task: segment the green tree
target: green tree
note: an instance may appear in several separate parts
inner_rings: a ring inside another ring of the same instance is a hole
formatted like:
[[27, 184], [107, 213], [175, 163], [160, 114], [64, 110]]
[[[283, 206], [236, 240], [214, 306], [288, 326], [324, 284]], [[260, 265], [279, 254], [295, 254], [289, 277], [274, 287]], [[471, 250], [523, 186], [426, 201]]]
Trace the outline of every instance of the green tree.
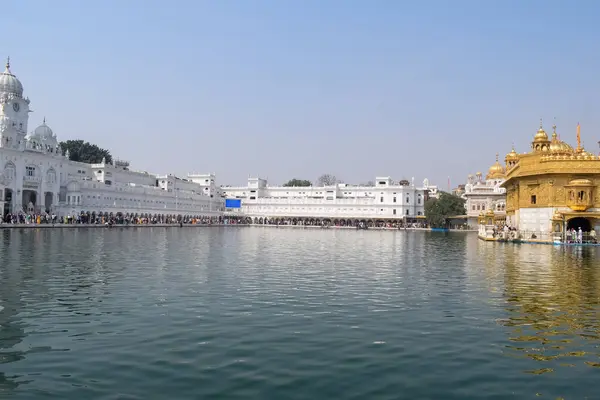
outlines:
[[283, 186], [288, 187], [307, 187], [312, 186], [312, 183], [308, 180], [303, 180], [294, 178], [283, 184]]
[[465, 215], [465, 207], [464, 209], [465, 200], [455, 195], [441, 191], [439, 198], [432, 198], [428, 199], [424, 206], [425, 210], [425, 215], [430, 226], [434, 228], [442, 228], [447, 226], [447, 218], [451, 216], [461, 215]]
[[64, 155], [68, 149], [69, 151], [69, 160], [87, 163], [100, 163], [104, 157], [107, 163], [112, 163], [112, 157], [109, 151], [101, 148], [94, 144], [80, 140], [68, 140], [60, 143], [61, 148]]

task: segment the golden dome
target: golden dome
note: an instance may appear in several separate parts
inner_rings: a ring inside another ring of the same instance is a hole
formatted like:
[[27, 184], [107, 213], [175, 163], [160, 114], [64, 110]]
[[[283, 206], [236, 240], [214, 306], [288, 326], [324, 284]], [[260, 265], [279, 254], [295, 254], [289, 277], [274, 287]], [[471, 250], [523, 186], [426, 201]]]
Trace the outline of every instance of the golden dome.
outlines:
[[560, 140], [556, 132], [556, 126], [553, 126], [553, 130], [552, 139], [549, 147], [549, 151], [554, 154], [565, 154], [569, 155], [574, 153], [573, 148], [568, 144]]
[[507, 154], [505, 158], [505, 161], [514, 161], [519, 160], [519, 157], [517, 153], [513, 147], [510, 153]]
[[542, 126], [542, 120], [540, 120], [540, 126], [534, 137], [534, 142], [547, 142], [548, 140], [548, 136], [544, 130]]
[[489, 168], [488, 173], [485, 179], [504, 178], [505, 176], [505, 168], [499, 163], [498, 158], [498, 154], [496, 154], [496, 162]]

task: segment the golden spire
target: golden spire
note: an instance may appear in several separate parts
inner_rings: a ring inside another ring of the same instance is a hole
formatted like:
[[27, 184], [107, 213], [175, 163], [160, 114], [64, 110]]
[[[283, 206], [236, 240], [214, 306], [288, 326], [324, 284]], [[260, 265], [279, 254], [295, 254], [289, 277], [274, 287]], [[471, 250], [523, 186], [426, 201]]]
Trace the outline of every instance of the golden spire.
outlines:
[[499, 161], [499, 153], [496, 153], [496, 163], [500, 162]]
[[8, 56], [7, 58], [6, 65], [5, 63], [6, 70], [9, 70], [10, 68], [10, 56]]
[[557, 128], [555, 122], [552, 127], [553, 128], [553, 132], [552, 137], [553, 139], [557, 139], [557, 135], [556, 128]]
[[578, 122], [577, 129], [577, 152], [580, 152], [581, 150], [581, 142], [580, 129], [580, 125]]

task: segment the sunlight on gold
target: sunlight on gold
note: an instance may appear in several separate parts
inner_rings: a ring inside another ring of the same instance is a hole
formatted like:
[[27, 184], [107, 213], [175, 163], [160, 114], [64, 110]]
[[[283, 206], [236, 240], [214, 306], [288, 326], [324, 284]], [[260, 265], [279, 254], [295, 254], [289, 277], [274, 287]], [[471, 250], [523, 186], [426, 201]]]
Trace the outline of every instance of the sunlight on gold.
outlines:
[[486, 243], [481, 242], [478, 252], [483, 262], [483, 270], [488, 282], [488, 290], [501, 292], [504, 303], [505, 317], [497, 319], [498, 324], [508, 328], [508, 335], [504, 350], [505, 355], [546, 364], [544, 368], [523, 371], [530, 374], [538, 375], [553, 372], [558, 368], [571, 368], [576, 366], [570, 362], [579, 357], [588, 366], [599, 368], [598, 354], [591, 349], [600, 347], [600, 269], [597, 265], [596, 250], [591, 248], [568, 249], [551, 246], [521, 246], [507, 245], [490, 252]]

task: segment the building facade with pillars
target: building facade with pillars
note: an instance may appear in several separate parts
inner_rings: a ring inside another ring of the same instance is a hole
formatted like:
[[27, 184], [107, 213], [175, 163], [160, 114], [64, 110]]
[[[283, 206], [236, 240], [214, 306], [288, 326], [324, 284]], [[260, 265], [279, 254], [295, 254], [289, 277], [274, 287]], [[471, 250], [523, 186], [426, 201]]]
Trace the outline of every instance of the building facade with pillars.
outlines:
[[578, 124], [576, 135], [577, 144], [576, 148], [559, 139], [555, 125], [550, 138], [540, 123], [540, 127], [534, 136], [529, 153], [517, 154], [514, 150], [506, 156], [506, 179], [501, 186], [507, 190], [506, 211], [506, 220], [508, 225], [516, 228], [523, 239], [535, 239], [541, 241], [565, 240], [566, 236], [565, 231], [575, 229], [587, 232], [600, 230], [600, 158], [584, 149], [581, 143], [580, 128]]
[[400, 184], [395, 182], [389, 177], [377, 177], [373, 186], [342, 184], [318, 187], [314, 186], [303, 187], [269, 186], [265, 179], [249, 178], [247, 187], [221, 187], [223, 195], [231, 199], [241, 199], [239, 213], [258, 220], [266, 218], [270, 219], [303, 220], [307, 219], [320, 221], [325, 219], [345, 225], [354, 224], [361, 221], [380, 221], [384, 222], [401, 221], [415, 221], [424, 219], [424, 205], [431, 191], [437, 196], [437, 187], [431, 185], [425, 179], [422, 186], [416, 186], [414, 180]]
[[64, 156], [56, 135], [43, 119], [43, 123], [28, 134], [30, 100], [23, 96], [23, 85], [11, 71], [8, 61], [5, 70], [0, 76], [0, 214], [33, 214], [54, 213], [60, 216], [78, 214], [82, 212], [163, 215], [191, 215], [214, 216], [222, 215], [224, 203], [215, 182], [215, 174], [191, 174], [184, 179], [169, 175], [159, 176], [146, 172], [131, 171], [127, 162], [115, 160], [111, 163], [86, 164], [69, 160], [68, 150]]
[[487, 174], [484, 179], [481, 172], [477, 172], [475, 176], [469, 175], [467, 179], [467, 183], [462, 197], [466, 200], [465, 205], [468, 225], [473, 228], [477, 226], [480, 215], [490, 210], [494, 211], [497, 218], [504, 218], [506, 214], [506, 190], [502, 185], [506, 178], [506, 171], [504, 166], [498, 161], [498, 155], [496, 155], [496, 161], [489, 169]]

